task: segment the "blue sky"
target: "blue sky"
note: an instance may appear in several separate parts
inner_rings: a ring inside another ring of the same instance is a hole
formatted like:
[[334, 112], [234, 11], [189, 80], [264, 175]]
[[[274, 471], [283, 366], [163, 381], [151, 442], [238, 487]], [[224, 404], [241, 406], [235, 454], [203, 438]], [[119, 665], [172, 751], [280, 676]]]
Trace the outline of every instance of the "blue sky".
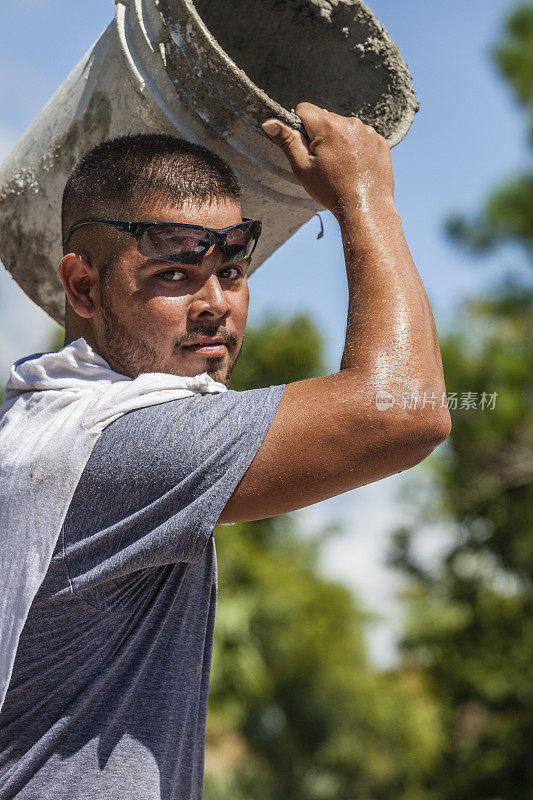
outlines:
[[[444, 333], [460, 300], [494, 286], [510, 264], [521, 270], [520, 255], [511, 251], [475, 261], [445, 239], [442, 221], [449, 212], [474, 212], [490, 189], [530, 160], [524, 115], [490, 60], [490, 48], [498, 39], [505, 17], [515, 4], [506, 0], [450, 0], [445, 4], [416, 0], [369, 0], [368, 5], [385, 25], [411, 69], [421, 108], [406, 139], [393, 150], [395, 197], [409, 245], [432, 304], [439, 333]], [[111, 20], [115, 9], [112, 0], [96, 0], [77, 4], [63, 0], [17, 0], [17, 4], [0, 0], [3, 15], [0, 31], [0, 161], [85, 52]], [[324, 213], [325, 236], [317, 242], [318, 220], [314, 218], [264, 264], [251, 279], [251, 321], [273, 311], [288, 315], [304, 310], [310, 314], [324, 333], [330, 369], [338, 369], [344, 335], [347, 302], [343, 259], [337, 223], [329, 213]], [[342, 519], [345, 533], [325, 551], [324, 568], [330, 573], [344, 577], [371, 605], [393, 615], [392, 593], [396, 582], [381, 564], [388, 532], [403, 512], [394, 497], [405, 476], [395, 476], [299, 513], [309, 527], [334, 518]], [[24, 355], [45, 349], [54, 324], [23, 293], [0, 267], [0, 375], [4, 376], [11, 361]], [[377, 660], [385, 663], [392, 649], [388, 629], [377, 634], [374, 647]], [[425, 545], [429, 553], [439, 547], [443, 538], [435, 526]]]

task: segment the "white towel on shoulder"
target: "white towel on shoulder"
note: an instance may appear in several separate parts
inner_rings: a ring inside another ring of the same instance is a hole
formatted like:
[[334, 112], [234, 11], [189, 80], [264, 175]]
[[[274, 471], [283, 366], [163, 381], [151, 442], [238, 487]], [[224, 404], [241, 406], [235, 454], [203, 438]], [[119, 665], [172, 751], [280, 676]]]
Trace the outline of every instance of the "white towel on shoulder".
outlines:
[[59, 533], [76, 487], [98, 437], [107, 425], [131, 410], [191, 396], [196, 393], [214, 393], [226, 391], [226, 386], [215, 381], [206, 373], [192, 377], [182, 377], [164, 373], [143, 373], [133, 380], [113, 371], [105, 360], [94, 351], [82, 337], [58, 351], [32, 355], [14, 362], [6, 387], [6, 400], [0, 407], [0, 709], [3, 703], [11, 676], [20, 635], [33, 600], [46, 574]]

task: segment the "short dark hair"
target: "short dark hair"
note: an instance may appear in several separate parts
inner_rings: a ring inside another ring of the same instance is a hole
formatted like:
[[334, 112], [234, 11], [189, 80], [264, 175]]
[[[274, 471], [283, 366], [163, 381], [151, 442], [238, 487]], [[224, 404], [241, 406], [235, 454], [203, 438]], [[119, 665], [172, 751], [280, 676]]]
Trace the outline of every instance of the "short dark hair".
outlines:
[[193, 199], [201, 202], [225, 198], [241, 201], [241, 188], [232, 168], [223, 159], [205, 147], [171, 135], [155, 134], [135, 134], [107, 140], [95, 146], [81, 157], [68, 178], [63, 193], [61, 219], [63, 237], [70, 225], [82, 218], [102, 213], [102, 208], [122, 206], [126, 208], [145, 202], [152, 197], [170, 198], [179, 202]]

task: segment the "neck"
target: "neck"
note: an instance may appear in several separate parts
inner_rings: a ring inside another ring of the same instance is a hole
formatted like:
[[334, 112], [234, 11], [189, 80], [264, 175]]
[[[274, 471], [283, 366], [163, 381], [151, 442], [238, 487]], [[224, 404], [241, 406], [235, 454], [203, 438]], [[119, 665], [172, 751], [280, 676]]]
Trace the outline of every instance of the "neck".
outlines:
[[73, 315], [71, 310], [68, 307], [66, 311], [65, 328], [65, 337], [64, 344], [67, 345], [79, 338], [83, 337], [88, 344], [94, 349], [96, 348], [96, 342], [89, 321], [82, 318], [77, 315]]

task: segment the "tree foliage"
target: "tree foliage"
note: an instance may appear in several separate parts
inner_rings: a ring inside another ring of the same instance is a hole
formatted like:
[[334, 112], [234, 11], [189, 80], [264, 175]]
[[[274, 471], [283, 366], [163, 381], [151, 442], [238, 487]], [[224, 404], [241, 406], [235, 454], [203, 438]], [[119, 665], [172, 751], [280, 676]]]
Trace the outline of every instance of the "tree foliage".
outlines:
[[454, 534], [447, 552], [436, 570], [424, 568], [416, 554], [416, 537], [434, 510], [435, 500], [420, 504], [418, 525], [396, 531], [392, 561], [411, 578], [403, 598], [409, 610], [403, 644], [404, 662], [429, 678], [432, 696], [439, 702], [446, 742], [429, 786], [437, 799], [522, 800], [529, 796], [533, 775], [530, 752], [533, 730], [533, 624], [531, 586], [533, 571], [533, 346], [531, 335], [533, 293], [515, 286], [503, 295], [471, 303], [464, 317], [471, 327], [458, 323], [455, 333], [441, 340], [448, 395], [469, 389], [479, 397], [483, 391], [497, 393], [494, 409], [469, 408], [452, 411], [452, 433], [442, 456], [433, 461], [440, 513], [453, 527]]
[[[452, 410], [452, 432], [440, 456], [433, 460], [435, 492], [420, 497], [418, 523], [396, 531], [390, 560], [409, 578], [404, 598], [408, 611], [403, 647], [403, 662], [426, 677], [433, 699], [439, 703], [444, 744], [433, 773], [426, 787], [434, 800], [525, 800], [531, 796], [533, 772], [530, 754], [533, 737], [533, 615], [531, 587], [533, 572], [533, 363], [532, 319], [533, 288], [513, 281], [481, 299], [470, 301], [459, 314], [454, 331], [440, 340], [449, 398], [452, 392], [498, 393], [494, 409], [475, 407]], [[525, 172], [494, 191], [485, 204], [484, 211], [475, 222], [457, 219], [447, 227], [461, 242], [479, 249], [493, 248], [504, 240], [525, 246], [533, 264], [533, 176]], [[530, 113], [533, 108], [533, 3], [517, 8], [508, 20], [504, 40], [494, 53], [503, 72]], [[446, 555], [431, 569], [420, 558], [417, 542], [429, 519], [447, 519], [452, 537]]]

